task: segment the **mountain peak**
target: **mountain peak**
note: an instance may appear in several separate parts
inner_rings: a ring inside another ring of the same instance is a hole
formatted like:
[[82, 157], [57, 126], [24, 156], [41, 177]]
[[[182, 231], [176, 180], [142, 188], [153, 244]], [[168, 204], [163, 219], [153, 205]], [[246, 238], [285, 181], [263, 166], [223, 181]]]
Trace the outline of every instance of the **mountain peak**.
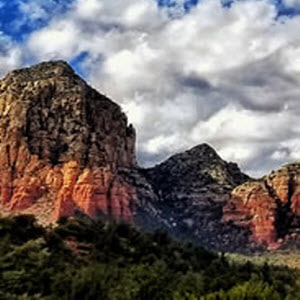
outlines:
[[129, 161], [125, 163], [123, 150], [128, 149], [133, 152], [132, 141], [129, 148], [125, 145], [116, 145], [118, 154], [114, 154], [109, 150], [103, 150], [104, 141], [113, 137], [117, 140], [121, 136], [134, 140], [132, 128], [127, 125], [127, 119], [118, 105], [93, 89], [77, 76], [71, 67], [65, 61], [54, 61], [41, 63], [32, 67], [13, 71], [0, 82], [0, 102], [3, 112], [10, 112], [1, 116], [0, 124], [7, 129], [0, 131], [0, 137], [4, 140], [11, 137], [4, 137], [9, 131], [18, 133], [18, 141], [25, 140], [31, 153], [38, 155], [40, 159], [44, 159], [53, 163], [62, 163], [71, 160], [75, 160], [81, 165], [105, 165], [107, 161], [114, 161], [117, 156], [122, 161], [115, 161], [116, 165], [132, 165]]
[[199, 158], [210, 158], [221, 159], [213, 147], [206, 143], [202, 143], [186, 151], [189, 155], [198, 157]]
[[56, 78], [61, 76], [72, 77], [78, 77], [75, 72], [69, 64], [65, 61], [61, 60], [55, 61], [49, 61], [43, 62], [33, 66], [19, 69], [13, 71], [8, 74], [8, 77], [12, 77], [16, 80], [19, 79], [25, 81], [31, 81], [44, 79], [49, 78]]
[[[32, 67], [13, 71], [0, 81], [0, 201], [3, 207], [11, 211], [23, 211], [41, 216], [46, 213], [45, 218], [55, 220], [62, 216], [73, 216], [75, 210], [79, 210], [91, 216], [95, 216], [100, 213], [104, 213], [119, 219], [130, 219], [131, 213], [129, 206], [132, 197], [128, 195], [129, 189], [117, 175], [118, 168], [127, 168], [135, 166], [135, 132], [132, 126], [128, 125], [127, 118], [118, 105], [87, 85], [73, 70], [66, 62], [60, 61], [42, 63]], [[53, 211], [47, 213], [48, 208]]]
[[[223, 226], [221, 220], [223, 207], [228, 199], [230, 191], [235, 187], [249, 179], [247, 175], [243, 174], [236, 164], [228, 163], [222, 159], [212, 147], [205, 143], [194, 147], [189, 150], [174, 155], [162, 163], [154, 167], [144, 171], [147, 179], [151, 184], [158, 198], [158, 201], [151, 201], [158, 209], [170, 228], [177, 234], [185, 236], [192, 236], [197, 239], [200, 238], [202, 243], [209, 247], [231, 249], [246, 243], [246, 238], [245, 231], [234, 228]], [[231, 232], [225, 237], [219, 234], [220, 232]]]
[[161, 178], [170, 178], [166, 180], [170, 180], [173, 178], [173, 184], [177, 186], [186, 186], [191, 183], [204, 186], [210, 183], [216, 183], [233, 187], [249, 179], [249, 177], [241, 172], [237, 165], [232, 163], [226, 163], [209, 144], [204, 143], [196, 146], [186, 151], [174, 155], [162, 163], [149, 170], [150, 173], [157, 173], [156, 180], [166, 182]]
[[201, 168], [206, 164], [212, 165], [217, 163], [218, 164], [224, 162], [214, 149], [213, 147], [206, 143], [204, 143], [193, 147], [190, 149], [173, 155], [168, 159], [160, 165], [170, 164], [177, 163], [181, 163], [186, 164], [193, 169], [196, 168]]

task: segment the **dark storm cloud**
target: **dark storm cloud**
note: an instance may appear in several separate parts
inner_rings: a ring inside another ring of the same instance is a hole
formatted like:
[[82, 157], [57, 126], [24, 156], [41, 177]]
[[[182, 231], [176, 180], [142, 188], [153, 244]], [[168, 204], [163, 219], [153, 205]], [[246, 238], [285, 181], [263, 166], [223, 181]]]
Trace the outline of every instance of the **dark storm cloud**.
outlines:
[[198, 74], [191, 74], [191, 75], [179, 78], [178, 80], [179, 84], [188, 88], [190, 88], [188, 87], [195, 89], [200, 91], [198, 92], [204, 92], [209, 90], [213, 88], [212, 87], [210, 83], [206, 79], [199, 76], [196, 75]]

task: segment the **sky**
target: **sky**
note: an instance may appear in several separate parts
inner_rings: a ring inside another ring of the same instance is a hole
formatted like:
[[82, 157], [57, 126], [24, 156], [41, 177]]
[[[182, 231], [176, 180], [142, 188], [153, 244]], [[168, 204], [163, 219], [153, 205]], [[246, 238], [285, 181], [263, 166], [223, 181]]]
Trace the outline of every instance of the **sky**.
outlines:
[[138, 139], [137, 147], [139, 163], [144, 166], [151, 166], [162, 161], [174, 153], [182, 151], [204, 142], [212, 145], [224, 159], [238, 163], [242, 170], [253, 176], [261, 176], [285, 163], [300, 160], [300, 0], [130, 0], [34, 0], [0, 0], [0, 78], [13, 69], [35, 64], [41, 61], [61, 59], [68, 61], [80, 75], [101, 92], [120, 104], [137, 131]]

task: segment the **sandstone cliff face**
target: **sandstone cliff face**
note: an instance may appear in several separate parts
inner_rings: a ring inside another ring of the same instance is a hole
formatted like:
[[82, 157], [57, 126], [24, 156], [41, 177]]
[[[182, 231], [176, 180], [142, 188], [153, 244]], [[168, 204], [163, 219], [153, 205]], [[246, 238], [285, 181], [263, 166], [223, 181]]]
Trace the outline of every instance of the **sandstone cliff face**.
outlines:
[[117, 173], [120, 168], [136, 167], [135, 150], [135, 131], [131, 125], [128, 126], [126, 117], [121, 111], [119, 106], [90, 87], [80, 78], [73, 71], [66, 63], [58, 61], [40, 64], [31, 68], [14, 71], [0, 81], [0, 197], [2, 209], [6, 211], [33, 213], [45, 221], [54, 221], [63, 216], [73, 215], [77, 210], [85, 213], [93, 217], [102, 213], [120, 220], [131, 221], [136, 199], [135, 189], [127, 184]]
[[224, 208], [223, 222], [230, 222], [243, 227], [249, 228], [252, 233], [252, 239], [267, 245], [270, 248], [277, 248], [291, 238], [299, 230], [300, 204], [300, 164], [289, 164], [270, 174], [259, 180], [245, 183], [239, 186], [232, 191], [230, 200]]

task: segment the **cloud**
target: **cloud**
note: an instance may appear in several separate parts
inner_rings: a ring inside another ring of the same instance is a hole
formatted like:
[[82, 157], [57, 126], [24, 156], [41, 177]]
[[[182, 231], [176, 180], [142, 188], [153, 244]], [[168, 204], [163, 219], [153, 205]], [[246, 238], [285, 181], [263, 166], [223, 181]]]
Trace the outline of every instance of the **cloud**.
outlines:
[[20, 47], [13, 42], [10, 38], [6, 36], [0, 31], [0, 77], [4, 76], [7, 72], [20, 66], [22, 62], [22, 53]]
[[285, 6], [290, 7], [300, 7], [300, 1], [298, 0], [284, 0], [281, 2], [283, 2]]
[[48, 17], [48, 13], [46, 10], [46, 9], [43, 4], [43, 1], [27, 2], [22, 2], [22, 0], [19, 4], [19, 7], [20, 11], [24, 13], [24, 14], [29, 17], [27, 18], [33, 21], [44, 19], [45, 19]]
[[[278, 10], [273, 1], [258, 1], [254, 0], [234, 1], [229, 5], [217, 0], [203, 0], [192, 6], [184, 1], [178, 1], [175, 5], [149, 0], [78, 0], [69, 5], [64, 13], [58, 13], [41, 28], [31, 33], [23, 46], [23, 52], [30, 56], [30, 62], [51, 59], [62, 59], [77, 61], [90, 83], [119, 103], [137, 128], [139, 158], [142, 165], [150, 165], [163, 159], [175, 152], [184, 150], [202, 142], [210, 142], [225, 159], [237, 161], [244, 169], [255, 175], [259, 175], [281, 164], [298, 158], [300, 152], [299, 131], [297, 116], [300, 112], [300, 44], [299, 37], [300, 16], [278, 17]], [[31, 20], [45, 17], [44, 7], [28, 2], [24, 9]], [[295, 7], [297, 1], [285, 1], [285, 6]]]

